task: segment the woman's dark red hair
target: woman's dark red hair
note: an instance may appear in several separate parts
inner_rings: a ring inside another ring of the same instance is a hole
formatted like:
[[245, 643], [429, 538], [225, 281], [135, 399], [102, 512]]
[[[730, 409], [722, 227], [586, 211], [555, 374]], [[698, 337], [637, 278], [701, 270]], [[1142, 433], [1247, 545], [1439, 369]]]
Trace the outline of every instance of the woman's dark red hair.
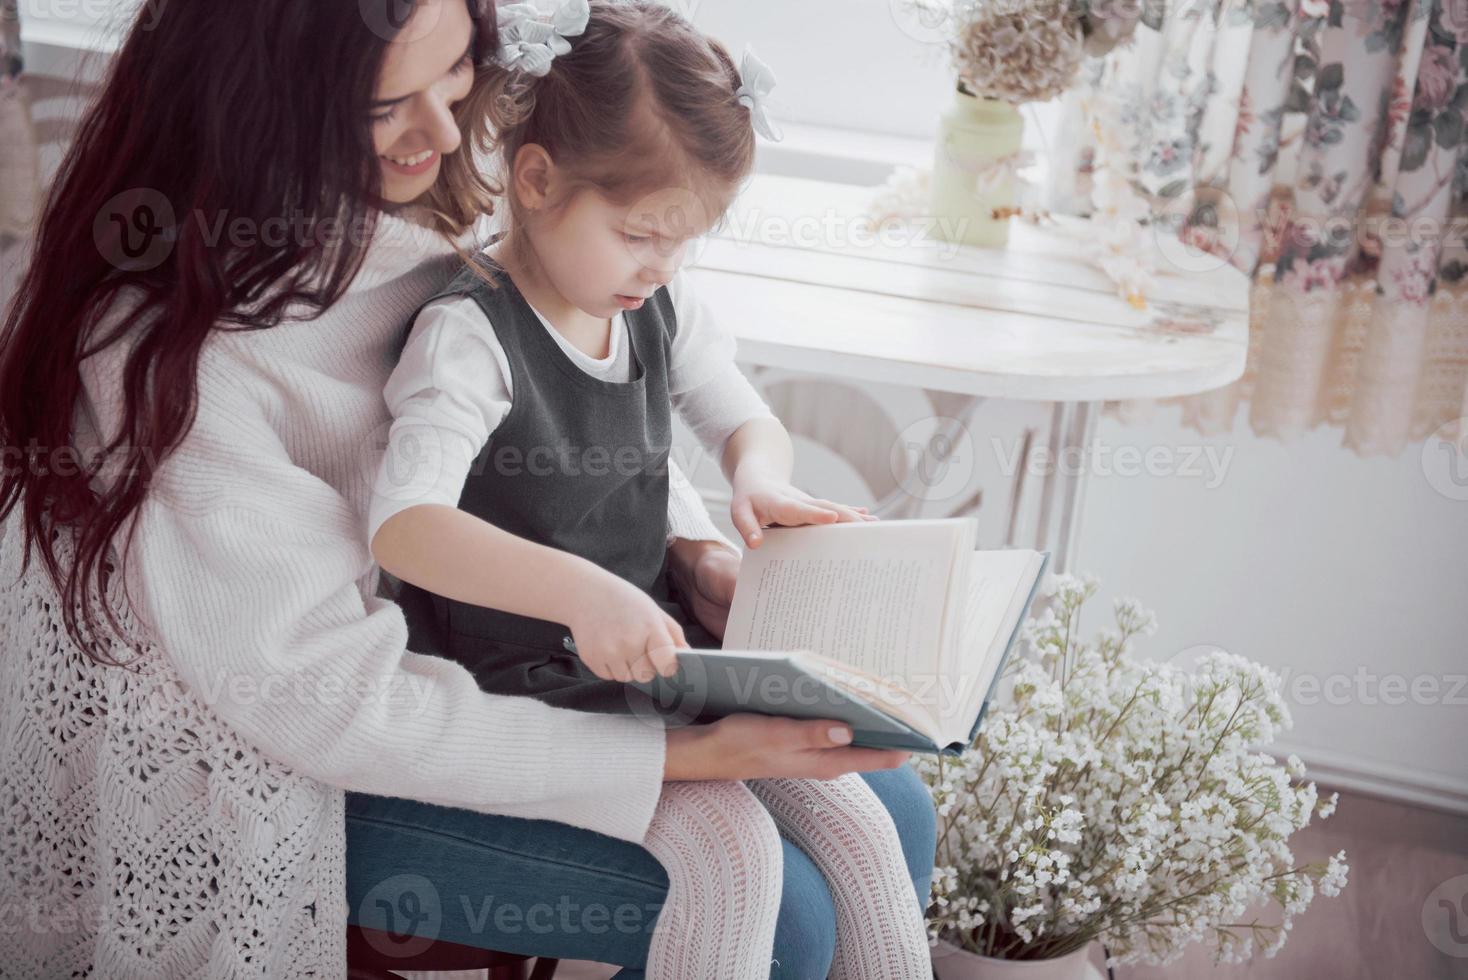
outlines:
[[[30, 259], [0, 333], [0, 430], [5, 447], [0, 519], [21, 507], [26, 569], [34, 547], [61, 595], [66, 631], [95, 661], [115, 665], [94, 643], [98, 609], [119, 636], [123, 630], [106, 598], [112, 541], [143, 500], [154, 468], [177, 446], [194, 422], [199, 352], [213, 329], [268, 329], [294, 304], [321, 311], [336, 302], [359, 268], [381, 198], [369, 113], [384, 52], [413, 9], [412, 0], [173, 0], [143, 7], [109, 69], [102, 92], [86, 113], [45, 200]], [[82, 387], [79, 365], [86, 356], [126, 336], [135, 341], [122, 374], [122, 427], [105, 447], [108, 474], [117, 474], [105, 496], [94, 489], [102, 458], [81, 460], [73, 441], [73, 415]], [[491, 0], [466, 0], [476, 24], [476, 62], [497, 44]], [[53, 534], [64, 525], [74, 530], [74, 561], [60, 561]], [[248, 236], [213, 234], [227, 221], [262, 231]], [[110, 311], [116, 326], [100, 337], [99, 323]], [[468, 213], [442, 216], [447, 223], [469, 223]], [[66, 452], [79, 467], [54, 464]], [[460, 166], [458, 177], [472, 180], [472, 167]]]

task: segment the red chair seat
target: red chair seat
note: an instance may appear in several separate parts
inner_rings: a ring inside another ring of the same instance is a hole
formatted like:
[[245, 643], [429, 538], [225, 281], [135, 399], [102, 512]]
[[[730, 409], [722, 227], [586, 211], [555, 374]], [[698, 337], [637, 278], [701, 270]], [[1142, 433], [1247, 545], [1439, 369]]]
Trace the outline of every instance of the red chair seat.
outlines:
[[348, 980], [399, 980], [395, 971], [454, 971], [488, 969], [490, 980], [527, 980], [526, 968], [531, 958], [536, 961], [528, 980], [552, 980], [559, 960], [507, 953], [443, 941], [425, 941], [349, 924], [347, 931]]

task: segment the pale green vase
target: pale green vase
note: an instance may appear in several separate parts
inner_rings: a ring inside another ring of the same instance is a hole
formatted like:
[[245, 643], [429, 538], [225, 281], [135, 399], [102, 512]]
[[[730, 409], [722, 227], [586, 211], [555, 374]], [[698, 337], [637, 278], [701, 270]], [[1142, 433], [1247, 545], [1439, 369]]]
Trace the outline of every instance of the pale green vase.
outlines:
[[972, 95], [956, 87], [951, 105], [942, 115], [935, 144], [930, 197], [931, 214], [936, 218], [934, 233], [945, 240], [986, 247], [1002, 247], [1007, 243], [1009, 218], [994, 219], [993, 209], [1016, 205], [1014, 179], [1006, 176], [987, 193], [979, 194], [976, 187], [977, 175], [995, 161], [1021, 149], [1024, 121], [1016, 106], [1001, 100]]

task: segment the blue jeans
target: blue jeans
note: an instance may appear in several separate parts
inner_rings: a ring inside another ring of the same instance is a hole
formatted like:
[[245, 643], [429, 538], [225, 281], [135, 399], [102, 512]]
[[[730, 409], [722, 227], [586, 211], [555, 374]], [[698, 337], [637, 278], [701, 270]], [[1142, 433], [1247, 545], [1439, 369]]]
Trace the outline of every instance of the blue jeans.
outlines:
[[[651, 933], [667, 889], [664, 868], [640, 845], [553, 821], [489, 815], [398, 798], [348, 793], [346, 827], [349, 922], [365, 927], [517, 953], [602, 962], [625, 967], [618, 978], [642, 978]], [[809, 857], [789, 841], [784, 841], [783, 890], [777, 922], [771, 977], [816, 980], [827, 976], [835, 949], [835, 909], [828, 885]], [[914, 885], [914, 900], [926, 907], [936, 847], [935, 813], [928, 789], [909, 765], [861, 774], [892, 815]]]

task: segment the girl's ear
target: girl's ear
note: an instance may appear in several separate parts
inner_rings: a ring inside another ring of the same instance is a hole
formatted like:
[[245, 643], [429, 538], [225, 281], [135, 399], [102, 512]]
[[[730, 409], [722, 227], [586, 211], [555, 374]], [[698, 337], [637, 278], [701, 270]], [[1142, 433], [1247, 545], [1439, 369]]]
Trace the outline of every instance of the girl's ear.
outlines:
[[555, 175], [555, 165], [548, 152], [542, 145], [532, 143], [523, 145], [517, 150], [512, 165], [511, 183], [520, 205], [527, 210], [539, 210], [547, 205]]

